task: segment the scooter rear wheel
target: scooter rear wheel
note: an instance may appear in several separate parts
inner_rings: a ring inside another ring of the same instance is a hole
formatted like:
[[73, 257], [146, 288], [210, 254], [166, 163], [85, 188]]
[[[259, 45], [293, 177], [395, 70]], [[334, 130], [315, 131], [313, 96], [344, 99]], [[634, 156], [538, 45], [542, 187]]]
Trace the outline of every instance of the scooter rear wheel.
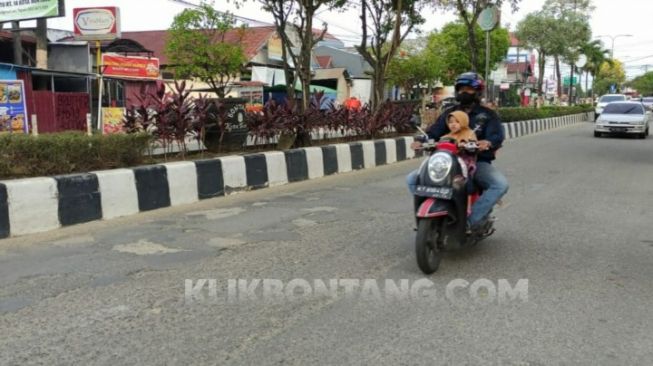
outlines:
[[416, 245], [416, 255], [418, 266], [423, 273], [427, 274], [431, 274], [437, 271], [441, 260], [442, 254], [438, 244], [442, 231], [443, 218], [439, 218], [435, 219], [420, 219], [417, 226]]

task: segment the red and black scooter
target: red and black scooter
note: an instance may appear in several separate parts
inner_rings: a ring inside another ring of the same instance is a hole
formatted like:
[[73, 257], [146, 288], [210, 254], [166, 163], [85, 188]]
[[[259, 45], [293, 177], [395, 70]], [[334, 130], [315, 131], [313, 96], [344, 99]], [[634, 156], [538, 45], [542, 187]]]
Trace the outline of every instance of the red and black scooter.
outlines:
[[416, 243], [416, 255], [419, 268], [426, 274], [431, 274], [437, 270], [444, 250], [456, 247], [461, 247], [474, 245], [494, 232], [493, 225], [493, 219], [486, 220], [482, 228], [473, 232], [467, 232], [467, 219], [471, 212], [471, 207], [478, 199], [481, 193], [470, 183], [469, 168], [460, 156], [462, 153], [471, 154], [478, 154], [478, 146], [475, 141], [459, 146], [450, 140], [443, 140], [436, 142], [429, 140], [425, 132], [420, 129], [421, 133], [427, 138], [420, 136], [415, 139], [423, 141], [421, 149], [429, 155], [421, 165], [418, 171], [418, 177], [414, 199], [417, 226]]

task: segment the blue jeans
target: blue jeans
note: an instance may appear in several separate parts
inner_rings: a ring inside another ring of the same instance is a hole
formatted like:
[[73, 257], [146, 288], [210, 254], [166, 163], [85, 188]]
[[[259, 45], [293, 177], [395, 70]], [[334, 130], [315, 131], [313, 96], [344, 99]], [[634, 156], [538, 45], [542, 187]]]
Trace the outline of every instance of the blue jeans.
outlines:
[[[474, 183], [483, 189], [483, 193], [476, 203], [472, 206], [472, 212], [468, 220], [471, 226], [476, 226], [484, 220], [494, 206], [506, 193], [509, 187], [508, 182], [504, 175], [495, 167], [491, 164], [480, 160], [476, 165], [476, 171], [474, 175]], [[416, 170], [408, 174], [406, 180], [410, 193], [414, 196], [418, 178], [418, 171]]]

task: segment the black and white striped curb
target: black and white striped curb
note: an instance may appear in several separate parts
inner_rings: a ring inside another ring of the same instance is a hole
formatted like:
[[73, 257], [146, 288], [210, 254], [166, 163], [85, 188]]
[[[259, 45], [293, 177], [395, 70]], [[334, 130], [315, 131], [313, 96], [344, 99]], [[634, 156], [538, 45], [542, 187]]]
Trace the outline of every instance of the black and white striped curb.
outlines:
[[540, 132], [572, 125], [586, 121], [593, 120], [592, 115], [583, 113], [566, 116], [542, 119], [504, 123], [503, 126], [506, 139], [512, 139]]
[[[193, 203], [201, 200], [227, 195], [237, 191], [265, 188], [383, 165], [414, 158], [416, 154], [410, 148], [413, 137], [402, 137], [394, 139], [388, 139], [297, 149], [280, 152], [269, 152], [240, 156], [233, 156], [189, 162], [178, 162], [127, 169], [119, 169], [81, 174], [0, 181], [0, 238], [23, 235], [52, 230], [60, 227], [104, 219], [109, 219], [167, 207]], [[504, 124], [507, 138], [514, 138], [541, 131], [573, 124], [586, 120], [584, 114], [542, 120], [510, 123]]]
[[225, 195], [241, 190], [257, 189], [317, 178], [334, 174], [369, 168], [414, 158], [415, 154], [409, 147], [413, 137], [402, 137], [394, 139], [388, 139], [297, 149], [280, 152], [270, 152], [240, 156], [234, 156], [190, 162], [178, 162], [127, 169], [119, 169], [82, 174], [0, 181], [0, 237], [16, 236], [46, 231], [65, 226], [103, 219], [109, 219], [176, 205], [193, 203], [201, 200]]

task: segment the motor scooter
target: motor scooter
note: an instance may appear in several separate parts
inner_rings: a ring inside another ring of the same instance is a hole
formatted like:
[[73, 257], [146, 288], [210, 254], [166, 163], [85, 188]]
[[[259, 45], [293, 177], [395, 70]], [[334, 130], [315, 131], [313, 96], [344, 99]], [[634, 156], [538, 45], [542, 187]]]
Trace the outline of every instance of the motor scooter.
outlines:
[[424, 274], [431, 274], [438, 269], [444, 250], [459, 247], [473, 246], [494, 232], [493, 224], [494, 220], [491, 215], [477, 230], [469, 231], [467, 227], [467, 219], [471, 212], [471, 208], [482, 192], [474, 186], [469, 167], [461, 157], [462, 153], [476, 155], [480, 150], [475, 140], [458, 145], [452, 140], [442, 140], [438, 142], [428, 139], [428, 135], [418, 127], [418, 129], [424, 136], [418, 139], [422, 144], [421, 150], [428, 155], [418, 170], [418, 176], [414, 199], [415, 214], [417, 228], [415, 247], [418, 266]]

